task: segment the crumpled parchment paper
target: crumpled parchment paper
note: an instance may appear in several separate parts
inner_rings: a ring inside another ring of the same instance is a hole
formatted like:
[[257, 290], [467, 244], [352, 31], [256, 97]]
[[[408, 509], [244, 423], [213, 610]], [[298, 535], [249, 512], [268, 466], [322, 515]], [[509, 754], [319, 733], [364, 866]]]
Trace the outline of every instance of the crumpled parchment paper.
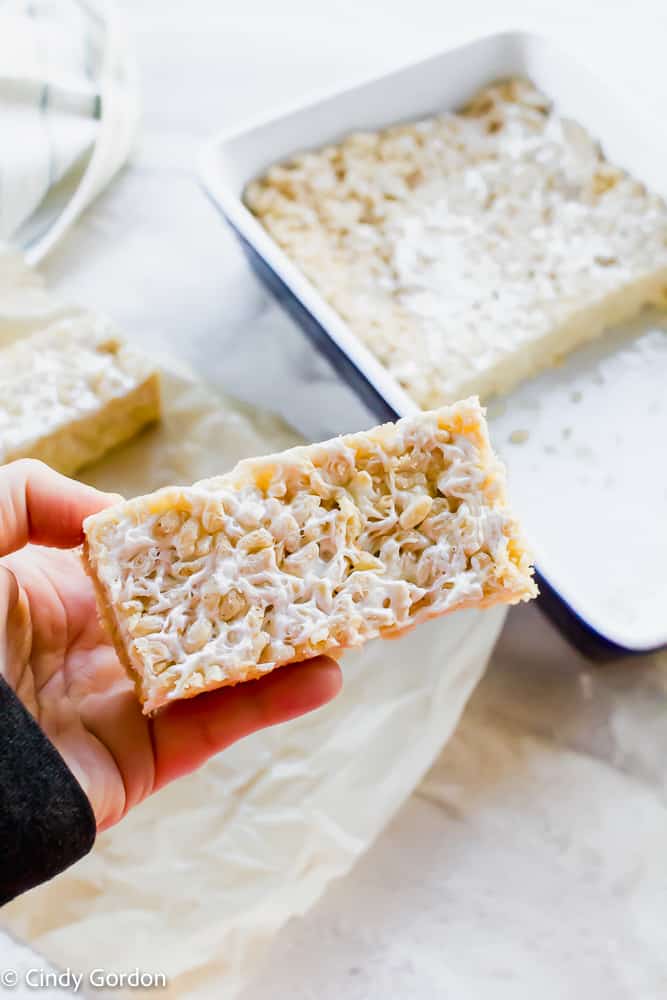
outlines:
[[[484, 612], [466, 611], [426, 624], [399, 641], [374, 643], [344, 657], [344, 690], [334, 703], [302, 719], [250, 737], [210, 761], [201, 771], [168, 787], [144, 803], [115, 828], [100, 836], [91, 855], [50, 883], [18, 899], [2, 911], [2, 923], [57, 964], [79, 971], [139, 969], [167, 976], [169, 997], [232, 997], [253, 976], [273, 935], [291, 916], [305, 913], [331, 880], [347, 872], [416, 785], [450, 735], [468, 697], [482, 673], [504, 618], [502, 608]], [[226, 470], [241, 457], [287, 447], [295, 437], [278, 421], [214, 396], [184, 368], [164, 362], [165, 419], [161, 425], [90, 470], [86, 478], [99, 487], [131, 495], [174, 482], [188, 482]]]

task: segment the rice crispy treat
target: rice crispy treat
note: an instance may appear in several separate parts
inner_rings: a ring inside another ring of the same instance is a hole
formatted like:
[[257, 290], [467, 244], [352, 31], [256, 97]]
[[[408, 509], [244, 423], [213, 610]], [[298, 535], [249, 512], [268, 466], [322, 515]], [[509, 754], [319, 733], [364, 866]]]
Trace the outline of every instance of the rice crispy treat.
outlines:
[[667, 305], [667, 205], [631, 176], [606, 160], [596, 141], [577, 123], [557, 116], [548, 99], [526, 80], [509, 79], [483, 89], [464, 110], [376, 131], [351, 134], [338, 143], [274, 166], [247, 187], [244, 200], [280, 246], [420, 407], [433, 408], [475, 392], [485, 399], [512, 389], [519, 381], [558, 361], [565, 353], [600, 334], [607, 327], [633, 318], [644, 305]]
[[85, 523], [84, 561], [97, 589], [99, 605], [121, 660], [133, 678], [146, 714], [172, 701], [258, 677], [283, 664], [361, 644], [456, 609], [516, 603], [536, 595], [529, 559], [518, 527], [506, 504], [504, 470], [491, 451], [483, 411], [475, 398], [359, 433], [257, 459], [241, 461], [230, 473], [186, 487], [170, 487], [122, 503], [89, 517]]
[[0, 351], [0, 463], [28, 457], [42, 460], [60, 472], [70, 475], [132, 437], [160, 416], [159, 376], [155, 368], [141, 355], [125, 348], [109, 321], [87, 314], [53, 323], [54, 324]]

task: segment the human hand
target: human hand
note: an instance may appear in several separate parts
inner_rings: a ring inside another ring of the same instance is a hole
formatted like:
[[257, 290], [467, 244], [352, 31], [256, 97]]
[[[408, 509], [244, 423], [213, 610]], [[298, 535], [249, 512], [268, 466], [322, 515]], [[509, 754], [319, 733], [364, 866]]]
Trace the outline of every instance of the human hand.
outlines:
[[100, 831], [118, 822], [130, 808], [172, 780], [201, 766], [209, 757], [256, 730], [294, 718], [331, 700], [341, 687], [340, 667], [327, 656], [280, 668], [263, 679], [225, 688], [168, 706], [152, 718], [143, 715], [132, 685], [98, 619], [93, 587], [74, 548], [82, 542], [82, 520], [119, 499], [66, 478], [38, 462], [21, 460], [0, 469], [0, 671], [67, 763], [90, 800]]

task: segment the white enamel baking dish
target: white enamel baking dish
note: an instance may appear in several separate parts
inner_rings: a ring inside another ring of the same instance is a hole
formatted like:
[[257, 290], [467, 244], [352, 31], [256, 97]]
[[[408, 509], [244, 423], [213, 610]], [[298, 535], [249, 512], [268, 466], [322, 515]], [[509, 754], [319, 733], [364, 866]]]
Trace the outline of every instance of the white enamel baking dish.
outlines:
[[[492, 437], [508, 466], [512, 501], [522, 518], [536, 555], [543, 608], [584, 653], [599, 659], [648, 651], [667, 645], [667, 448], [667, 413], [663, 398], [667, 384], [667, 334], [662, 317], [645, 317], [634, 331], [618, 330], [570, 357], [564, 366], [533, 379], [489, 409]], [[292, 263], [243, 204], [242, 194], [247, 182], [274, 163], [298, 151], [331, 142], [354, 130], [375, 128], [459, 107], [480, 87], [502, 76], [527, 75], [554, 101], [559, 112], [580, 122], [601, 142], [606, 155], [667, 197], [667, 131], [658, 123], [645, 122], [595, 78], [545, 38], [514, 32], [486, 37], [354, 87], [256, 122], [239, 132], [214, 135], [201, 152], [200, 173], [205, 189], [238, 237], [257, 275], [380, 420], [415, 411], [415, 404]]]

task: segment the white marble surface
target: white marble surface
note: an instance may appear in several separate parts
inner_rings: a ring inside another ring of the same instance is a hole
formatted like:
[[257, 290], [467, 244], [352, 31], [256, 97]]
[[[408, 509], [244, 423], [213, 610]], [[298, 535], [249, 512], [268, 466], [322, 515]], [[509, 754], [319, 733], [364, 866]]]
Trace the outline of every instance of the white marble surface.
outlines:
[[[599, 671], [575, 656], [532, 607], [512, 613], [488, 676], [478, 690], [456, 736], [429, 778], [351, 875], [332, 889], [308, 918], [293, 922], [280, 937], [244, 1000], [274, 997], [362, 1000], [456, 997], [465, 1000], [577, 996], [603, 1000], [647, 999], [667, 995], [664, 925], [667, 917], [667, 867], [663, 859], [667, 820], [664, 762], [667, 757], [667, 672], [656, 660]], [[341, 85], [476, 33], [517, 24], [549, 33], [662, 116], [667, 89], [663, 68], [667, 17], [665, 3], [563, 0], [543, 2], [469, 0], [465, 5], [424, 0], [404, 4], [374, 0], [244, 2], [129, 0], [123, 5], [135, 40], [144, 92], [143, 136], [130, 166], [92, 208], [44, 269], [50, 282], [68, 294], [106, 309], [131, 333], [140, 327], [158, 349], [191, 355], [214, 384], [278, 411], [312, 438], [370, 421], [362, 409], [256, 286], [239, 252], [199, 188], [193, 170], [198, 143], [212, 130], [324, 87]], [[0, 941], [0, 961], [9, 945]]]

